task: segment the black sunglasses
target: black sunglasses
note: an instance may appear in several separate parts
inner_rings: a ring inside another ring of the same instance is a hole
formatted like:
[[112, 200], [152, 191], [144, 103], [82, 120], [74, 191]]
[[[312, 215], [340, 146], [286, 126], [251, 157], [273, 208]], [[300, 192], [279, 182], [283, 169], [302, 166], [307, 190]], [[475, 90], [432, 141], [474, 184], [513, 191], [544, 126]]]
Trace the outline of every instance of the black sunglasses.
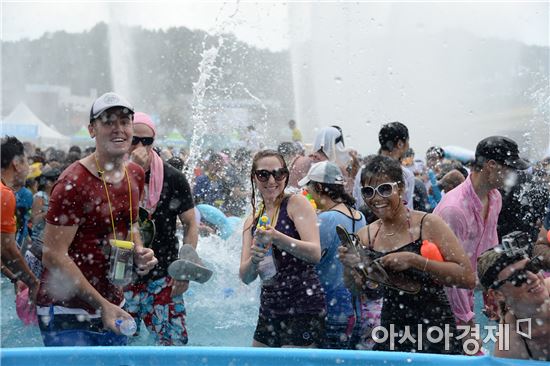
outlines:
[[393, 192], [394, 188], [398, 185], [398, 182], [393, 182], [389, 183], [382, 183], [376, 187], [368, 186], [363, 186], [361, 189], [361, 194], [365, 200], [372, 199], [375, 195], [376, 191], [381, 197], [387, 198], [390, 197]]
[[528, 281], [528, 277], [527, 270], [535, 274], [536, 274], [543, 270], [542, 262], [539, 257], [536, 257], [527, 262], [524, 268], [516, 270], [507, 278], [494, 283], [491, 287], [496, 290], [503, 286], [506, 282], [510, 282], [516, 287], [520, 287]]
[[271, 174], [276, 181], [281, 181], [287, 178], [289, 173], [288, 169], [284, 168], [278, 168], [280, 169], [270, 171], [268, 170], [255, 170], [254, 173], [257, 179], [262, 182], [266, 182], [270, 179], [269, 178]]
[[154, 137], [141, 137], [133, 136], [132, 143], [132, 145], [136, 145], [140, 143], [141, 142], [143, 146], [147, 146], [152, 145], [154, 141]]

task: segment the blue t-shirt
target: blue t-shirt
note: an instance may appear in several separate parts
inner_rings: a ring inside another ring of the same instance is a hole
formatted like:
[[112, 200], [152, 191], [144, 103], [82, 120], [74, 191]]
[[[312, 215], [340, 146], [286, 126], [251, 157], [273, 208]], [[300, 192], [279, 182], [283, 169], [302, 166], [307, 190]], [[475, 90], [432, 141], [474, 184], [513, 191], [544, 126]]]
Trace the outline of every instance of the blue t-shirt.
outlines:
[[[344, 284], [343, 279], [343, 266], [337, 257], [340, 240], [336, 232], [336, 226], [341, 225], [345, 227], [348, 232], [356, 232], [367, 224], [362, 213], [360, 219], [353, 219], [349, 216], [339, 211], [333, 210], [320, 213], [318, 217], [320, 234], [321, 248], [322, 257], [320, 263], [315, 266], [325, 293], [328, 316], [330, 317], [344, 315], [348, 316], [353, 314], [352, 298], [351, 294]], [[353, 221], [355, 221], [355, 228], [353, 228]]]
[[32, 207], [33, 199], [33, 195], [31, 191], [26, 187], [22, 187], [15, 195], [16, 201], [16, 207], [17, 229], [16, 238], [17, 244], [20, 249], [25, 239], [28, 235], [28, 221], [30, 218], [30, 210]]

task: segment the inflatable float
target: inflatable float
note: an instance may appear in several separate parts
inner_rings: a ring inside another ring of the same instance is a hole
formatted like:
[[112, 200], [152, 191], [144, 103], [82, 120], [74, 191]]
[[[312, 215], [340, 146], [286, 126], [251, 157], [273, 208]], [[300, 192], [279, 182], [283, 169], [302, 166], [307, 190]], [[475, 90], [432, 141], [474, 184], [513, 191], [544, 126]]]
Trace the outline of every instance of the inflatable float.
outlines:
[[197, 204], [196, 207], [200, 214], [200, 219], [205, 221], [214, 226], [218, 229], [220, 237], [225, 240], [229, 238], [233, 233], [237, 227], [242, 223], [242, 219], [238, 217], [227, 217], [222, 211], [217, 208], [210, 205], [204, 204]]

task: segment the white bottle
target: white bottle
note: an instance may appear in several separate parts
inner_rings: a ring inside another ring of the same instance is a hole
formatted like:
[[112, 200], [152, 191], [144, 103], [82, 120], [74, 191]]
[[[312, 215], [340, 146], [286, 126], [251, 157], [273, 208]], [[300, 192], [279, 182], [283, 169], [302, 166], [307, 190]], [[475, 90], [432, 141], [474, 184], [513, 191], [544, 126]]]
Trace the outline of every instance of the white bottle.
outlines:
[[136, 333], [137, 329], [137, 327], [136, 323], [134, 319], [120, 318], [116, 320], [115, 321], [115, 326], [120, 330], [121, 334], [125, 335], [126, 336], [132, 336]]
[[277, 270], [273, 258], [272, 252], [272, 248], [270, 248], [264, 257], [258, 265], [258, 271], [260, 278], [264, 284], [268, 284], [272, 278], [277, 272]]

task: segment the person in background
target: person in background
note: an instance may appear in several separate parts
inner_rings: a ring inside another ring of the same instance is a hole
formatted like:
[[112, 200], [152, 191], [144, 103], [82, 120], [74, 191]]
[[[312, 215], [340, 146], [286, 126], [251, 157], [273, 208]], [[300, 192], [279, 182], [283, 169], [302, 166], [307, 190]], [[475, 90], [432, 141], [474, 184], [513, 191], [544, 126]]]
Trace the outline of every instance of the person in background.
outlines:
[[[302, 187], [306, 187], [308, 192], [315, 201], [319, 210], [318, 218], [321, 242], [321, 262], [315, 266], [325, 294], [325, 302], [327, 309], [327, 315], [325, 320], [326, 332], [321, 348], [348, 349], [353, 348], [350, 342], [355, 322], [361, 323], [361, 317], [357, 317], [354, 310], [356, 304], [358, 309], [362, 306], [358, 299], [352, 299], [352, 295], [343, 282], [343, 267], [338, 258], [338, 248], [340, 244], [340, 240], [336, 232], [336, 225], [343, 225], [348, 232], [354, 233], [366, 225], [363, 215], [354, 209], [355, 199], [344, 191], [344, 178], [339, 167], [333, 163], [325, 161], [314, 164], [306, 176], [299, 183]], [[361, 328], [358, 323], [356, 328]]]
[[302, 187], [307, 187], [307, 191], [315, 201], [320, 212], [318, 216], [321, 241], [321, 261], [316, 267], [325, 295], [325, 302], [327, 309], [327, 316], [325, 320], [326, 334], [321, 347], [326, 348], [351, 349], [352, 345], [350, 343], [354, 324], [361, 321], [361, 317], [357, 317], [354, 308], [355, 302], [350, 292], [344, 284], [342, 263], [338, 260], [338, 247], [341, 241], [336, 233], [336, 225], [342, 225], [350, 232], [355, 233], [366, 224], [365, 219], [361, 213], [352, 208], [356, 200], [344, 191], [344, 177], [339, 167], [335, 164], [328, 161], [322, 162], [313, 164], [307, 175], [299, 182]]
[[[390, 157], [400, 162], [409, 148], [409, 132], [407, 127], [403, 124], [397, 121], [395, 122], [387, 123], [382, 126], [379, 132], [379, 140], [380, 146], [379, 155]], [[413, 209], [414, 206], [413, 199], [415, 183], [414, 178], [414, 174], [409, 170], [403, 167], [403, 180], [405, 191], [403, 197], [405, 204], [409, 209]], [[362, 202], [361, 187], [361, 172], [360, 169], [357, 175], [356, 174], [353, 190], [353, 195], [358, 202]]]
[[30, 247], [25, 252], [25, 258], [29, 266], [39, 279], [43, 271], [42, 260], [43, 236], [44, 229], [46, 224], [45, 219], [48, 210], [50, 197], [53, 186], [61, 173], [60, 170], [54, 168], [44, 171], [38, 178], [38, 191], [33, 197], [33, 201], [31, 213], [32, 231], [32, 242]]
[[289, 186], [299, 189], [298, 181], [306, 175], [313, 163], [324, 161], [330, 161], [338, 165], [346, 178], [346, 188], [351, 189], [352, 182], [358, 167], [358, 162], [356, 156], [356, 152], [345, 148], [343, 134], [340, 127], [336, 126], [331, 126], [320, 129], [316, 135], [313, 146], [313, 153], [308, 156], [298, 155], [290, 166], [290, 173]]
[[195, 200], [197, 204], [208, 204], [224, 211], [224, 207], [226, 200], [230, 194], [233, 187], [227, 184], [226, 179], [226, 163], [223, 157], [218, 153], [212, 153], [208, 158], [204, 171], [195, 180], [195, 184], [193, 190]]
[[[481, 284], [486, 292], [497, 301], [499, 323], [510, 328], [510, 331], [499, 334], [495, 344], [494, 356], [498, 357], [518, 359], [528, 359], [542, 361], [550, 361], [550, 297], [550, 278], [544, 278], [543, 271], [550, 269], [550, 266], [546, 265], [535, 256], [530, 257], [521, 253], [513, 254], [507, 252], [505, 248], [496, 247], [485, 252], [478, 258], [478, 274]], [[498, 347], [502, 344], [509, 344], [509, 347]]]
[[[242, 249], [239, 273], [241, 280], [247, 285], [260, 276], [262, 281], [259, 316], [253, 340], [253, 347], [303, 347], [314, 348], [322, 343], [324, 331], [325, 301], [319, 278], [315, 269], [315, 264], [319, 263], [321, 256], [319, 233], [316, 223], [316, 214], [310, 203], [303, 195], [286, 195], [284, 190], [288, 182], [288, 169], [282, 156], [275, 150], [262, 150], [254, 155], [250, 176], [252, 188], [251, 204], [253, 213], [244, 222]], [[261, 202], [257, 205], [255, 192], [258, 192]], [[263, 225], [263, 216], [269, 217], [269, 222]], [[256, 228], [259, 223], [263, 228]]]
[[145, 170], [145, 192], [139, 205], [147, 215], [146, 219], [154, 223], [156, 233], [151, 242], [145, 244], [154, 251], [158, 264], [153, 272], [140, 278], [125, 289], [126, 309], [138, 323], [143, 319], [149, 333], [154, 335], [156, 342], [162, 345], [185, 345], [189, 341], [185, 322], [186, 312], [183, 295], [189, 288], [189, 281], [178, 281], [170, 277], [167, 272], [168, 266], [178, 258], [179, 243], [176, 233], [176, 221], [180, 219], [184, 230], [183, 242], [196, 248], [198, 240], [198, 227], [196, 222], [193, 198], [189, 184], [183, 173], [162, 160], [152, 148], [156, 137], [156, 129], [149, 115], [138, 111], [134, 116], [132, 145], [130, 149], [130, 159]]
[[96, 145], [96, 152], [72, 164], [62, 173], [52, 190], [43, 238], [44, 245], [42, 259], [44, 267], [37, 303], [37, 313], [43, 341], [46, 346], [101, 346], [126, 345], [127, 339], [117, 325], [117, 321], [129, 321], [133, 318], [122, 309], [124, 299], [122, 288], [112, 280], [118, 275], [110, 265], [110, 257], [115, 251], [110, 240], [124, 240], [133, 242], [132, 254], [136, 275], [145, 275], [158, 263], [152, 250], [143, 247], [138, 226], [138, 206], [144, 183], [144, 173], [142, 167], [126, 159], [132, 140], [133, 133], [132, 122], [134, 112], [132, 107], [124, 97], [114, 93], [106, 93], [95, 100], [91, 107], [88, 130]]
[[[477, 259], [480, 254], [498, 244], [497, 224], [502, 205], [502, 198], [498, 189], [505, 187], [505, 182], [509, 175], [517, 170], [523, 170], [528, 167], [528, 163], [519, 157], [518, 145], [511, 139], [500, 136], [491, 136], [480, 141], [476, 148], [474, 165], [470, 176], [461, 184], [444, 195], [434, 212], [446, 222], [457, 237], [469, 258], [473, 271], [477, 274]], [[458, 325], [468, 325], [475, 330], [474, 295], [473, 289], [449, 288], [446, 291]], [[480, 340], [473, 336], [464, 338], [463, 342], [473, 339]]]
[[297, 128], [296, 122], [294, 120], [290, 120], [288, 123], [289, 129], [291, 130], [292, 136], [292, 141], [295, 142], [302, 142], [302, 135], [301, 131]]
[[69, 148], [69, 149], [65, 163], [69, 165], [76, 161], [80, 160], [82, 157], [82, 152], [79, 146], [74, 145]]
[[445, 158], [444, 156], [445, 154], [444, 149], [438, 146], [431, 146], [426, 152], [426, 163], [428, 170], [433, 170], [436, 175], [440, 173], [440, 165], [444, 162]]
[[[29, 222], [31, 215], [31, 210], [33, 202], [33, 192], [25, 184], [17, 189], [15, 196], [16, 198], [16, 209], [17, 231], [16, 237], [17, 245], [21, 252], [24, 253], [30, 242], [29, 229]], [[29, 179], [34, 182], [34, 177]], [[24, 183], [29, 182], [28, 178]]]
[[0, 241], [2, 273], [10, 279], [12, 283], [16, 284], [19, 280], [25, 284], [29, 289], [29, 301], [34, 304], [40, 284], [38, 279], [32, 272], [26, 263], [17, 246], [15, 238], [16, 230], [16, 222], [15, 218], [16, 202], [14, 193], [11, 187], [23, 185], [29, 170], [29, 167], [23, 144], [15, 137], [6, 136], [2, 138], [0, 155], [1, 163], [1, 172], [0, 195], [1, 204], [0, 227]]

